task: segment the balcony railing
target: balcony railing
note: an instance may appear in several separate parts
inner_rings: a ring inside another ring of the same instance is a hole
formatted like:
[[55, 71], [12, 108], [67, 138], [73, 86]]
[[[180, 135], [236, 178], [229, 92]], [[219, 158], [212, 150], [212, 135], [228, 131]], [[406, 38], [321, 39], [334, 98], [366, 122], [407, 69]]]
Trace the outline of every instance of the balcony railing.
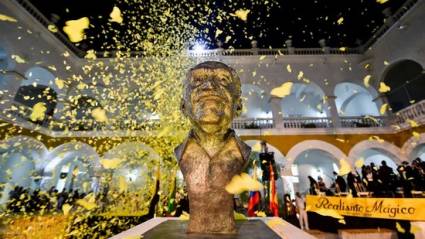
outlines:
[[248, 118], [242, 119], [238, 118], [240, 119], [234, 119], [232, 125], [233, 128], [236, 129], [265, 129], [274, 128], [274, 123], [272, 118]]
[[[235, 129], [260, 129], [283, 128], [295, 129], [324, 128], [330, 128], [334, 127], [332, 120], [332, 118], [328, 117], [284, 117], [279, 123], [275, 122], [273, 118], [245, 118], [243, 119], [239, 118], [234, 120], [232, 126]], [[353, 116], [351, 117], [340, 117], [341, 128], [362, 128], [383, 127], [387, 127], [389, 119], [383, 116]]]
[[402, 124], [409, 120], [414, 120], [412, 121], [420, 122], [425, 121], [425, 100], [423, 100], [419, 102], [401, 110], [395, 114], [394, 123], [398, 124]]
[[330, 54], [337, 55], [358, 54], [362, 53], [356, 48], [343, 49], [337, 48], [291, 48], [269, 49], [264, 49], [252, 48], [250, 49], [217, 49], [211, 50], [193, 51], [189, 51], [187, 55], [194, 57], [203, 57], [226, 56], [255, 56], [262, 55], [266, 56], [289, 55], [317, 55]]
[[340, 117], [341, 127], [344, 128], [360, 128], [379, 127], [384, 127], [388, 125], [387, 122], [388, 117], [380, 116], [353, 116], [351, 117]]
[[[149, 119], [142, 120], [126, 119], [109, 119], [107, 123], [96, 122], [94, 119], [62, 120], [55, 119], [51, 116], [47, 116], [41, 121], [30, 121], [32, 108], [17, 102], [13, 101], [7, 108], [1, 107], [2, 118], [12, 123], [20, 125], [20, 123], [28, 124], [29, 123], [47, 130], [59, 132], [62, 131], [118, 131], [123, 130], [142, 131], [158, 129], [161, 125], [159, 120]], [[425, 99], [400, 111], [392, 117], [382, 116], [361, 116], [339, 117], [340, 124], [339, 128], [387, 128], [391, 125], [398, 125], [402, 128], [409, 127], [409, 120], [415, 121], [419, 125], [425, 124]], [[235, 129], [313, 129], [317, 128], [320, 129], [334, 128], [335, 125], [330, 117], [284, 117], [277, 120], [272, 118], [235, 118], [231, 126]]]
[[291, 118], [283, 118], [282, 123], [282, 128], [331, 128], [333, 127], [332, 120], [331, 118], [323, 117], [299, 117], [295, 118], [289, 117]]

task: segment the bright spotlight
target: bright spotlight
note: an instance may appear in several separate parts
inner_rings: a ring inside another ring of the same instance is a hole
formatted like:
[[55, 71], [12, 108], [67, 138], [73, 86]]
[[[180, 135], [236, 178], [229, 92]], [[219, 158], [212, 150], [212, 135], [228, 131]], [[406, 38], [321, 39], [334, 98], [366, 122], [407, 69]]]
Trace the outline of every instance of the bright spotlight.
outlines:
[[196, 53], [200, 53], [204, 51], [205, 49], [205, 45], [201, 43], [197, 42], [198, 43], [195, 43], [193, 47], [193, 51]]

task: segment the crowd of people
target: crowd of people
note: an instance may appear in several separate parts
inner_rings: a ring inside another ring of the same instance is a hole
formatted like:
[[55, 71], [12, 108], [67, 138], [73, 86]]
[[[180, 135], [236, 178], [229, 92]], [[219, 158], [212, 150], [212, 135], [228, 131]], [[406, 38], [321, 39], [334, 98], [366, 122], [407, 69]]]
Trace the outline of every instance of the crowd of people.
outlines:
[[362, 166], [359, 173], [356, 171], [352, 171], [346, 175], [346, 178], [333, 172], [334, 175], [333, 184], [327, 187], [322, 177], [318, 177], [317, 182], [313, 177], [308, 176], [310, 183], [309, 194], [313, 195], [317, 195], [321, 194], [330, 195], [351, 193], [355, 197], [361, 196], [363, 195], [375, 197], [412, 197], [422, 195], [422, 192], [425, 191], [425, 162], [418, 158], [409, 163], [405, 161], [398, 165], [396, 172], [387, 165], [386, 161], [382, 161], [380, 166], [378, 166], [373, 163]]
[[84, 198], [86, 195], [86, 193], [81, 193], [77, 190], [68, 190], [70, 191], [63, 190], [60, 192], [54, 187], [47, 191], [41, 191], [40, 189], [36, 189], [32, 191], [21, 186], [17, 186], [9, 192], [9, 198], [8, 202], [6, 206], [7, 211], [13, 213], [33, 213], [42, 211], [46, 212], [61, 211], [64, 204], [75, 205], [76, 200]]

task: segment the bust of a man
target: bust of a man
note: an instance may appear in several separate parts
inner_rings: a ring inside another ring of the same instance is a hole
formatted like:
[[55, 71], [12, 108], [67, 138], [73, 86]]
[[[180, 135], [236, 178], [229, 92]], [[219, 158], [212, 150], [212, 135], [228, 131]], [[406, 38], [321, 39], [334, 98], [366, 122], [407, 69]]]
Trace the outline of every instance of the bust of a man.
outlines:
[[175, 149], [175, 154], [186, 183], [189, 199], [190, 218], [187, 233], [213, 233], [232, 234], [237, 232], [234, 219], [233, 196], [224, 189], [234, 175], [239, 174], [247, 164], [250, 152], [250, 147], [240, 140], [230, 127], [234, 117], [238, 116], [242, 109], [241, 96], [241, 85], [239, 77], [233, 69], [220, 62], [208, 61], [197, 65], [190, 70], [184, 83], [184, 90], [181, 108], [184, 115], [189, 118], [192, 128], [184, 142]]

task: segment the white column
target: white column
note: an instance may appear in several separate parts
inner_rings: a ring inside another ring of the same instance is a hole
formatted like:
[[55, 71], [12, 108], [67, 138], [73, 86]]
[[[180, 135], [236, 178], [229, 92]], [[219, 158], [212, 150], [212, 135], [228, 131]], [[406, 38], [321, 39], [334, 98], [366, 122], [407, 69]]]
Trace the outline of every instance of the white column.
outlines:
[[276, 97], [272, 97], [269, 101], [269, 102], [271, 106], [273, 118], [274, 124], [274, 128], [283, 128], [283, 117], [282, 115], [280, 103], [281, 103], [281, 98]]
[[335, 102], [336, 96], [332, 95], [329, 95], [325, 98], [327, 98], [327, 101], [328, 105], [332, 120], [334, 128], [340, 128], [341, 126], [341, 122], [339, 116], [337, 107]]

